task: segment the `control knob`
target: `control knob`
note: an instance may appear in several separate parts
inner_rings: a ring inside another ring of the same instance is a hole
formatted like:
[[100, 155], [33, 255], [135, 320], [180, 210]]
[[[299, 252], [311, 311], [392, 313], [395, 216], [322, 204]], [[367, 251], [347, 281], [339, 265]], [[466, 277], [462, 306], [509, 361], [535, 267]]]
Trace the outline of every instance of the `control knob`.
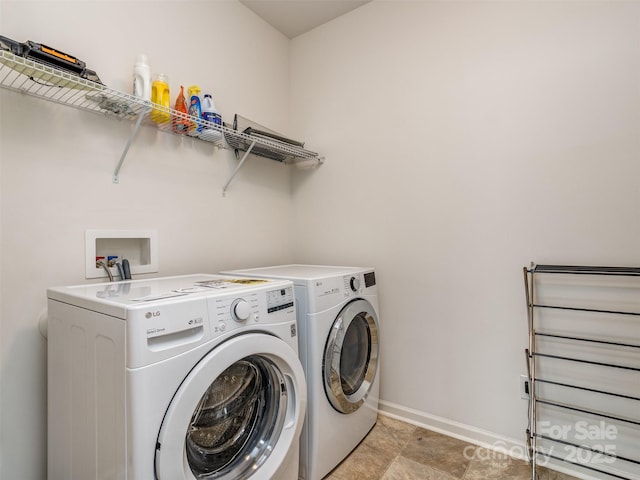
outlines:
[[353, 292], [357, 292], [359, 290], [360, 286], [360, 280], [356, 277], [351, 277], [350, 282], [350, 288], [351, 288]]
[[231, 315], [233, 319], [237, 322], [242, 322], [248, 319], [251, 315], [251, 309], [247, 301], [243, 299], [236, 299], [233, 303], [231, 307]]

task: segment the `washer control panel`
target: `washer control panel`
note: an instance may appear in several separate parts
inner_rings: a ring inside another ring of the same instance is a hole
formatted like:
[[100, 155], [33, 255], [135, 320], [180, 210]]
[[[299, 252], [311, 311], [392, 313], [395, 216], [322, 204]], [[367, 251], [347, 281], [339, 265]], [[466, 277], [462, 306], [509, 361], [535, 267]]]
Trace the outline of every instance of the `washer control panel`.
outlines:
[[289, 308], [294, 307], [294, 299], [293, 288], [287, 287], [267, 292], [267, 312], [272, 313]]
[[221, 334], [228, 331], [261, 323], [275, 323], [295, 320], [295, 311], [293, 287], [287, 286], [276, 289], [248, 292], [241, 296], [228, 296], [211, 299], [209, 305], [210, 317], [212, 321], [212, 329], [214, 334]]

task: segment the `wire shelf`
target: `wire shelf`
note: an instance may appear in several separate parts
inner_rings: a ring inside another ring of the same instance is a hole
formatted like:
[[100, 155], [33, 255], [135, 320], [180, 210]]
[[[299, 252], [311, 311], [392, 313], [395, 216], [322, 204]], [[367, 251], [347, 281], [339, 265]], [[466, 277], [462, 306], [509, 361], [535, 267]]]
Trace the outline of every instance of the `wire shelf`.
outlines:
[[[91, 81], [53, 67], [18, 56], [8, 51], [0, 50], [0, 87], [17, 92], [78, 109], [129, 121], [136, 122], [136, 129], [141, 124], [156, 127], [164, 132], [185, 135], [174, 131], [174, 122], [185, 119], [200, 126], [209, 135], [194, 135], [192, 138], [209, 143], [221, 148], [237, 150], [240, 144], [247, 150], [251, 145], [255, 154], [290, 164], [310, 161], [320, 164], [325, 160], [318, 153], [284, 142], [258, 135], [251, 135], [196, 117], [175, 110], [110, 88], [102, 84]], [[171, 120], [165, 123], [155, 123], [150, 116], [151, 111], [158, 111], [168, 114]], [[118, 173], [129, 147], [128, 143], [114, 174], [114, 182], [117, 182]]]

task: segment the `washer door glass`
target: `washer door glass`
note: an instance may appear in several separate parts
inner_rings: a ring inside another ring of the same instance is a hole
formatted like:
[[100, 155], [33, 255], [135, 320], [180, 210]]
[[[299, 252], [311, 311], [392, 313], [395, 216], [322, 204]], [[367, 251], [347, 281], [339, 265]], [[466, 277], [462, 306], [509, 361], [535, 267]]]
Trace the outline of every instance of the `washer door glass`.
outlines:
[[196, 478], [213, 479], [224, 477], [242, 479], [249, 477], [255, 468], [263, 464], [269, 455], [282, 430], [286, 411], [287, 395], [284, 378], [279, 370], [268, 359], [255, 355], [243, 359], [230, 366], [213, 382], [202, 397], [191, 419], [186, 436], [186, 455], [191, 470]]
[[368, 395], [378, 368], [378, 328], [377, 317], [373, 308], [370, 303], [363, 299], [359, 299], [351, 302], [343, 308], [334, 322], [327, 341], [324, 354], [323, 371], [325, 390], [328, 398], [334, 408], [341, 413], [351, 413], [358, 409], [364, 402]]
[[272, 335], [254, 332], [235, 336], [212, 349], [191, 369], [177, 389], [166, 411], [157, 439], [155, 461], [157, 480], [234, 480], [278, 478], [297, 446], [304, 419], [306, 400], [306, 386], [303, 370], [296, 351], [280, 339]]

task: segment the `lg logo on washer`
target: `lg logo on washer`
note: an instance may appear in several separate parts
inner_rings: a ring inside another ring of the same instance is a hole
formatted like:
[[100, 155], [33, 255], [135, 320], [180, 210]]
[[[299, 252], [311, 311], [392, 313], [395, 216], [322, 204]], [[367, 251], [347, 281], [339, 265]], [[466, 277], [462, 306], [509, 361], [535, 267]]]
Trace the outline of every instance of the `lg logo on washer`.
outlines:
[[158, 317], [161, 315], [160, 311], [156, 311], [154, 312], [146, 312], [145, 317], [145, 318], [149, 319], [153, 317]]

